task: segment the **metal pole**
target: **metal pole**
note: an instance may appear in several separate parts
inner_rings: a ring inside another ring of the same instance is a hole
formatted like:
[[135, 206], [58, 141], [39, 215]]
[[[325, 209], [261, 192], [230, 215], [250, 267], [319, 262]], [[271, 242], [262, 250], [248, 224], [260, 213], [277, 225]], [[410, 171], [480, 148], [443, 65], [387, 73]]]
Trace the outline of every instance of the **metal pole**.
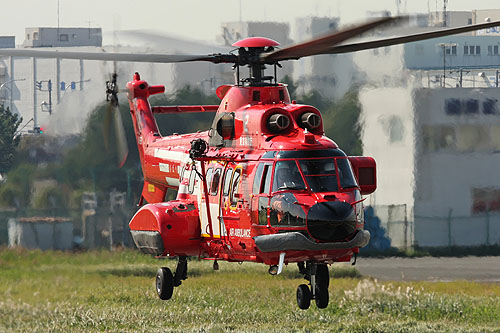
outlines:
[[52, 82], [49, 78], [48, 83], [49, 104], [49, 113], [51, 116], [52, 112]]
[[489, 210], [487, 210], [486, 213], [486, 245], [490, 245], [490, 235], [489, 237], [490, 231], [490, 221]]
[[462, 87], [463, 77], [463, 70], [461, 67], [460, 72], [460, 87]]
[[499, 83], [499, 70], [496, 70], [496, 86], [498, 89]]
[[445, 44], [444, 46], [443, 44], [443, 89], [445, 86], [446, 71], [445, 62], [445, 58], [446, 52], [445, 54], [446, 48]]
[[83, 90], [83, 86], [84, 78], [83, 80], [84, 72], [84, 67], [83, 60], [81, 59], [79, 60], [80, 70], [80, 91]]
[[33, 124], [34, 130], [38, 127], [37, 114], [37, 90], [36, 86], [37, 82], [37, 60], [34, 56], [32, 59], [33, 79]]
[[408, 227], [407, 210], [407, 206], [408, 205], [404, 204], [404, 227], [404, 245], [407, 250], [408, 248]]
[[11, 55], [10, 60], [10, 77], [12, 81], [10, 83], [10, 97], [9, 101], [10, 111], [13, 112], [12, 106], [13, 102], [13, 91], [14, 73], [14, 59]]
[[448, 246], [451, 247], [452, 245], [452, 241], [451, 226], [452, 208], [450, 208], [447, 220], [448, 228]]
[[57, 57], [56, 62], [56, 96], [57, 104], [61, 103], [60, 102], [61, 95], [60, 90], [61, 85], [60, 74], [61, 59]]

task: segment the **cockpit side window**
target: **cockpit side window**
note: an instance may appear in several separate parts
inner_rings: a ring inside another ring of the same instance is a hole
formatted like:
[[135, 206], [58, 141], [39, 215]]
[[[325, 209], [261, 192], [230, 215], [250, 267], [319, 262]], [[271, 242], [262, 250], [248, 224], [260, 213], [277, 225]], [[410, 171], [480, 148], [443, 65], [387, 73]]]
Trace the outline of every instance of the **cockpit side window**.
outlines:
[[336, 161], [338, 169], [340, 184], [343, 189], [350, 188], [354, 188], [358, 187], [358, 185], [355, 179], [349, 160], [346, 158], [337, 158]]
[[253, 194], [256, 195], [261, 193], [260, 191], [262, 180], [262, 175], [264, 167], [264, 163], [259, 163], [259, 164], [256, 171], [253, 184], [252, 191]]
[[269, 192], [271, 181], [272, 171], [271, 173], [272, 168], [272, 164], [265, 164], [264, 166], [262, 178], [263, 181], [260, 184], [260, 188], [259, 193], [264, 193], [268, 194]]

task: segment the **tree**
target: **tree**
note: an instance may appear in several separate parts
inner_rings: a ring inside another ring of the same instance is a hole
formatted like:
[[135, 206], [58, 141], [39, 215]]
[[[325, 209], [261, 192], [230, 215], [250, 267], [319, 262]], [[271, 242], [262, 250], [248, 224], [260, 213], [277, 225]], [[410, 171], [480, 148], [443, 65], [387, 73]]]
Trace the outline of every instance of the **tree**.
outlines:
[[9, 108], [5, 108], [3, 104], [0, 104], [0, 175], [8, 171], [12, 165], [15, 150], [18, 145], [20, 141], [20, 136], [16, 135], [19, 125], [21, 124], [22, 118], [19, 118], [17, 114], [12, 113]]

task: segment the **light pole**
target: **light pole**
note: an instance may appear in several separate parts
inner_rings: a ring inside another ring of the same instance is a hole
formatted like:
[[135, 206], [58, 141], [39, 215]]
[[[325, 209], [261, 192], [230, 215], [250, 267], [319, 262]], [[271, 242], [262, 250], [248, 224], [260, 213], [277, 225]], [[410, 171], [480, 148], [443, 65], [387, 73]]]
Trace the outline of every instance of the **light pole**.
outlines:
[[[22, 79], [15, 79], [9, 80], [5, 82], [0, 85], [0, 93], [1, 91], [4, 87], [5, 86], [9, 83], [19, 81], [25, 81], [26, 79], [24, 78]], [[10, 99], [9, 108], [12, 112], [12, 99]], [[9, 93], [12, 94], [12, 92]]]
[[439, 43], [441, 44], [437, 44], [442, 48], [443, 56], [443, 82], [442, 86], [443, 88], [445, 87], [446, 69], [446, 51], [447, 49], [450, 50], [450, 54], [452, 54], [453, 47], [455, 47], [456, 49], [457, 44], [453, 43]]

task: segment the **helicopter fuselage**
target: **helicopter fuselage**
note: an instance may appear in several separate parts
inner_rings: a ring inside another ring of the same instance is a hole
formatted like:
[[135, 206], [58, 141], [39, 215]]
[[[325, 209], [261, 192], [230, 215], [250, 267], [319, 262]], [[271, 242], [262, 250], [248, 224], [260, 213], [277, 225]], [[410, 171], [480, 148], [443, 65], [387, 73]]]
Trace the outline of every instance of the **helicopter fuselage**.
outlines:
[[[291, 102], [286, 86], [282, 84], [263, 86], [220, 86], [216, 93], [222, 100], [217, 110], [211, 131], [161, 137], [152, 112], [170, 112], [174, 108], [150, 107], [148, 100], [149, 95], [164, 91], [162, 86], [150, 86], [137, 75], [128, 85], [130, 107], [144, 174], [144, 184], [141, 201], [148, 201], [131, 220], [130, 227], [136, 244], [142, 251], [160, 256], [194, 256], [231, 261], [253, 261], [275, 266], [282, 254], [285, 263], [311, 260], [322, 262], [349, 261], [369, 240], [369, 233], [363, 230], [363, 208], [361, 195], [375, 191], [375, 161], [366, 157], [347, 157], [332, 140], [324, 136], [321, 115], [316, 108]], [[196, 140], [210, 144], [195, 157], [190, 156], [192, 143]], [[371, 174], [371, 183], [359, 184], [359, 169]], [[176, 200], [165, 202], [167, 188], [178, 190]], [[200, 107], [199, 111], [215, 110], [213, 106]]]

